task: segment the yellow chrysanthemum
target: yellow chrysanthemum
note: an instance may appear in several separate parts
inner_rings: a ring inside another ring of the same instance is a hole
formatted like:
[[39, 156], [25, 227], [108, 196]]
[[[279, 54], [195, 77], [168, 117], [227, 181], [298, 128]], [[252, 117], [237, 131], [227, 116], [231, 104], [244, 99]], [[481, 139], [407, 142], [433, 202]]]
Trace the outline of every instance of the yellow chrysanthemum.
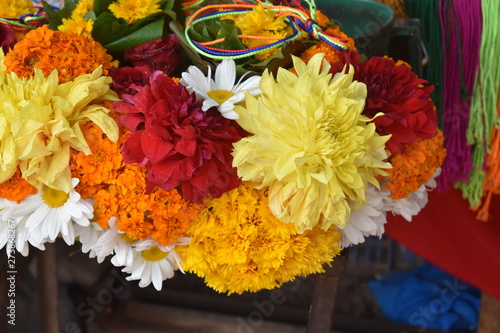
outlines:
[[58, 26], [58, 30], [62, 32], [70, 31], [74, 33], [79, 36], [84, 35], [84, 34], [90, 36], [93, 28], [93, 20], [79, 16], [72, 16], [68, 19], [62, 19], [63, 24]]
[[252, 189], [254, 184], [242, 183], [240, 187], [225, 193], [219, 198], [210, 200], [205, 208], [191, 225], [187, 235], [192, 237], [189, 247], [175, 247], [185, 262], [182, 268], [205, 278], [206, 284], [219, 292], [240, 293], [247, 291], [254, 292], [264, 289], [273, 289], [299, 276], [303, 276], [324, 271], [323, 264], [329, 264], [340, 251], [339, 245], [340, 235], [336, 228], [330, 228], [327, 232], [317, 228], [298, 235], [297, 228], [292, 224], [284, 224], [274, 217], [269, 209], [267, 199], [267, 190]]
[[253, 134], [234, 144], [234, 166], [238, 168], [238, 174], [243, 180], [261, 183], [261, 187], [269, 186], [269, 204], [272, 212], [284, 223], [295, 223], [301, 232], [317, 225], [326, 230], [333, 224], [342, 229], [350, 214], [349, 202], [353, 201], [361, 205], [365, 200], [365, 192], [368, 182], [378, 187], [377, 175], [386, 175], [384, 168], [390, 168], [390, 164], [383, 162], [388, 156], [384, 148], [388, 137], [382, 137], [376, 134], [374, 125], [368, 123], [369, 119], [361, 115], [367, 93], [365, 84], [353, 80], [353, 70], [333, 76], [328, 73], [330, 67], [321, 53], [311, 59], [307, 65], [300, 59], [294, 58], [295, 69], [299, 76], [280, 68], [276, 79], [268, 72], [264, 73], [260, 82], [261, 95], [257, 98], [247, 94], [244, 106], [236, 106], [235, 110], [240, 116], [238, 123], [247, 131]]
[[[269, 40], [247, 38], [243, 38], [242, 43], [249, 48], [265, 45], [275, 42], [277, 39], [281, 39], [291, 35], [294, 32], [286, 21], [287, 17], [284, 15], [280, 15], [276, 16], [276, 13], [270, 9], [265, 10], [263, 6], [259, 4], [252, 10], [240, 15], [228, 15], [223, 17], [223, 19], [229, 19], [234, 21], [236, 26], [240, 29], [242, 35], [265, 37], [269, 37]], [[275, 54], [280, 48], [274, 48], [254, 55], [256, 59], [264, 60]]]
[[[98, 67], [93, 73], [80, 76], [73, 81], [58, 85], [58, 71], [54, 71], [46, 79], [41, 70], [35, 69], [35, 77], [21, 79], [14, 73], [0, 73], [0, 99], [3, 103], [0, 113], [0, 183], [9, 179], [14, 173], [19, 165], [23, 178], [39, 189], [44, 185], [63, 191], [67, 193], [72, 189], [71, 174], [69, 166], [70, 147], [90, 155], [91, 151], [80, 128], [80, 124], [90, 120], [97, 124], [109, 138], [115, 141], [118, 139], [118, 128], [115, 120], [108, 116], [108, 109], [102, 106], [90, 104], [95, 100], [116, 100], [116, 94], [109, 89], [111, 78], [102, 76], [102, 68]], [[3, 55], [0, 51], [0, 59], [3, 63]]]
[[9, 1], [4, 1], [0, 7], [0, 17], [7, 18], [18, 18], [26, 14], [32, 14], [37, 10], [33, 6], [33, 2], [30, 0], [13, 0]]
[[72, 13], [72, 15], [84, 16], [86, 14], [93, 9], [94, 1], [95, 0], [79, 0], [75, 8]]
[[132, 24], [137, 21], [149, 15], [156, 13], [160, 11], [159, 0], [118, 0], [110, 5], [108, 8], [117, 18], [121, 18], [126, 19], [127, 23]]
[[65, 18], [62, 19], [63, 24], [58, 26], [58, 30], [63, 32], [67, 31], [71, 31], [79, 36], [85, 34], [90, 36], [92, 31], [93, 25], [93, 20], [84, 17], [89, 11], [93, 9], [94, 0], [79, 0], [75, 8], [71, 13], [71, 17], [67, 19]]

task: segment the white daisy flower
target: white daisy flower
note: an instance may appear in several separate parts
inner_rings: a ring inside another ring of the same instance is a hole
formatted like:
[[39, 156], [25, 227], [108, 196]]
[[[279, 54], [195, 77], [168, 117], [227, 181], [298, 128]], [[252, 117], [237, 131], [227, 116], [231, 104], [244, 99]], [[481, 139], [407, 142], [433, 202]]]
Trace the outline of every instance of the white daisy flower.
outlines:
[[[45, 240], [54, 241], [60, 233], [67, 245], [74, 245], [75, 236], [74, 223], [84, 226], [88, 226], [93, 215], [93, 207], [90, 199], [81, 199], [81, 196], [73, 189], [69, 193], [44, 186], [37, 194], [29, 195], [12, 210], [11, 216], [15, 218], [22, 218], [27, 217], [26, 223], [26, 227], [32, 236], [35, 242], [41, 243]], [[72, 184], [73, 188], [80, 182], [77, 178], [72, 178]]]
[[38, 248], [45, 251], [44, 242], [37, 242], [35, 241], [26, 227], [27, 216], [23, 217], [12, 217], [12, 209], [18, 206], [17, 202], [7, 200], [4, 198], [0, 200], [0, 249], [2, 249], [5, 245], [8, 257], [12, 254], [14, 248], [19, 253], [26, 257], [29, 253], [29, 244]]
[[424, 184], [417, 190], [411, 193], [405, 198], [395, 200], [388, 196], [384, 198], [385, 204], [385, 210], [390, 211], [396, 215], [400, 215], [408, 221], [411, 222], [413, 216], [417, 215], [426, 205], [428, 201], [428, 194], [427, 192], [436, 188], [437, 184], [435, 179], [439, 176], [441, 172], [441, 168], [437, 168], [433, 176]]
[[351, 212], [348, 223], [346, 225], [341, 231], [342, 235], [342, 247], [347, 247], [365, 242], [365, 237], [372, 236], [376, 236], [381, 237], [385, 231], [384, 224], [387, 222], [386, 217], [386, 213], [384, 210], [384, 198], [390, 195], [390, 191], [383, 187], [379, 190], [369, 183], [366, 193], [366, 203], [360, 208]]
[[132, 265], [124, 267], [122, 271], [131, 275], [125, 279], [129, 281], [134, 280], [139, 280], [139, 286], [142, 288], [146, 287], [152, 283], [155, 289], [159, 291], [162, 287], [163, 280], [174, 277], [174, 271], [181, 268], [182, 261], [179, 256], [174, 250], [175, 245], [185, 245], [189, 244], [190, 238], [184, 237], [178, 240], [178, 242], [173, 243], [166, 247], [162, 246], [154, 241], [149, 241], [141, 245], [147, 245], [147, 249], [140, 251], [136, 251]]
[[216, 106], [220, 113], [227, 119], [238, 119], [239, 115], [234, 110], [234, 104], [238, 103], [244, 100], [246, 91], [252, 95], [256, 95], [262, 93], [259, 88], [260, 76], [253, 76], [242, 82], [245, 76], [244, 74], [235, 85], [236, 73], [236, 66], [233, 60], [224, 59], [216, 68], [215, 80], [211, 78], [211, 68], [208, 69], [208, 75], [206, 78], [202, 71], [194, 66], [190, 66], [187, 72], [182, 73], [182, 78], [180, 81], [190, 92], [194, 91], [199, 99], [203, 99], [202, 111], [206, 111], [210, 108]]
[[116, 217], [112, 217], [108, 222], [109, 228], [104, 230], [104, 231], [91, 249], [91, 254], [96, 256], [99, 263], [100, 263], [109, 255], [113, 254], [112, 263], [116, 266], [128, 266], [132, 264], [134, 252], [133, 246], [139, 241], [130, 239], [126, 234], [116, 229], [118, 223]]
[[82, 252], [85, 253], [91, 252], [89, 256], [92, 258], [96, 257], [96, 255], [92, 248], [100, 237], [104, 232], [104, 231], [97, 223], [93, 222], [88, 226], [84, 227], [85, 226], [75, 225], [75, 236], [78, 237], [79, 241], [82, 245]]

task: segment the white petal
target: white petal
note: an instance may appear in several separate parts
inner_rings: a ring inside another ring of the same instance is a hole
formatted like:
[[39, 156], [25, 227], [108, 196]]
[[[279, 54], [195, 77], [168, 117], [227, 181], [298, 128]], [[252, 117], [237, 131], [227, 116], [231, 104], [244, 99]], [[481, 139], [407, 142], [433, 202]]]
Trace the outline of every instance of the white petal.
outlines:
[[156, 290], [160, 291], [162, 288], [163, 279], [160, 266], [159, 266], [158, 262], [153, 262], [155, 263], [151, 263], [151, 278], [153, 285], [154, 286]]
[[208, 98], [207, 93], [212, 90], [212, 87], [215, 86], [210, 77], [207, 79], [201, 70], [194, 66], [189, 66], [187, 74], [186, 72], [182, 73], [181, 85], [182, 84], [199, 95], [204, 98]]
[[206, 99], [203, 101], [202, 110], [202, 111], [206, 111], [212, 107], [218, 106], [219, 104], [219, 103], [212, 99]]
[[260, 94], [261, 90], [260, 91], [259, 86], [261, 78], [260, 76], [252, 76], [243, 82], [238, 84], [234, 89], [233, 93], [247, 91], [251, 94], [253, 95]]
[[232, 91], [235, 82], [236, 74], [236, 68], [234, 60], [225, 59], [216, 67], [215, 79], [217, 90], [223, 90]]
[[49, 207], [45, 205], [42, 205], [32, 212], [28, 219], [26, 223], [26, 227], [29, 229], [33, 229], [37, 227], [39, 224], [43, 222], [45, 218], [49, 211]]

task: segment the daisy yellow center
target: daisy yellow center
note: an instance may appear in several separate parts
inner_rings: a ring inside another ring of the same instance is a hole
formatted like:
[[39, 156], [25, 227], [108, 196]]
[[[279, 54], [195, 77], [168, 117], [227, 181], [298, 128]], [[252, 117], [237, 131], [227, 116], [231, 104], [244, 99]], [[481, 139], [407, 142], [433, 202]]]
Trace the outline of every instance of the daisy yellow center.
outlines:
[[231, 92], [226, 90], [215, 90], [208, 92], [208, 96], [212, 99], [216, 101], [217, 103], [221, 104], [223, 103], [234, 95], [235, 94]]
[[154, 246], [149, 249], [144, 251], [142, 251], [142, 255], [144, 258], [145, 259], [149, 261], [157, 261], [161, 260], [166, 257], [168, 253], [161, 250], [156, 246]]
[[42, 190], [42, 197], [46, 204], [51, 207], [59, 207], [64, 205], [68, 199], [69, 195], [65, 192], [61, 190], [54, 189], [50, 187], [46, 186], [44, 186]]

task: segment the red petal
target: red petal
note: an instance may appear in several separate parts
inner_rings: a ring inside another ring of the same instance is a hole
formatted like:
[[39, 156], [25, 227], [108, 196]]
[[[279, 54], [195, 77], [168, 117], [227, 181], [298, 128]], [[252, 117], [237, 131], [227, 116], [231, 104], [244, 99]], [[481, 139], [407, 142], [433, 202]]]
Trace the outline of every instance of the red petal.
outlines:
[[188, 126], [182, 129], [175, 129], [174, 132], [180, 136], [180, 140], [176, 143], [176, 148], [178, 152], [186, 156], [193, 156], [196, 150], [197, 142], [196, 137], [197, 139], [197, 133], [195, 128], [191, 126]]
[[163, 140], [157, 137], [153, 137], [150, 133], [146, 132], [141, 136], [141, 141], [142, 149], [145, 155], [149, 159], [152, 164], [158, 163], [165, 159], [167, 156], [172, 155], [172, 150], [174, 146], [171, 142]]
[[141, 137], [144, 131], [140, 131], [134, 132], [128, 135], [124, 142], [122, 146], [122, 154], [124, 163], [128, 164], [133, 163], [137, 163], [140, 165], [144, 165], [148, 160], [144, 154], [141, 145]]

